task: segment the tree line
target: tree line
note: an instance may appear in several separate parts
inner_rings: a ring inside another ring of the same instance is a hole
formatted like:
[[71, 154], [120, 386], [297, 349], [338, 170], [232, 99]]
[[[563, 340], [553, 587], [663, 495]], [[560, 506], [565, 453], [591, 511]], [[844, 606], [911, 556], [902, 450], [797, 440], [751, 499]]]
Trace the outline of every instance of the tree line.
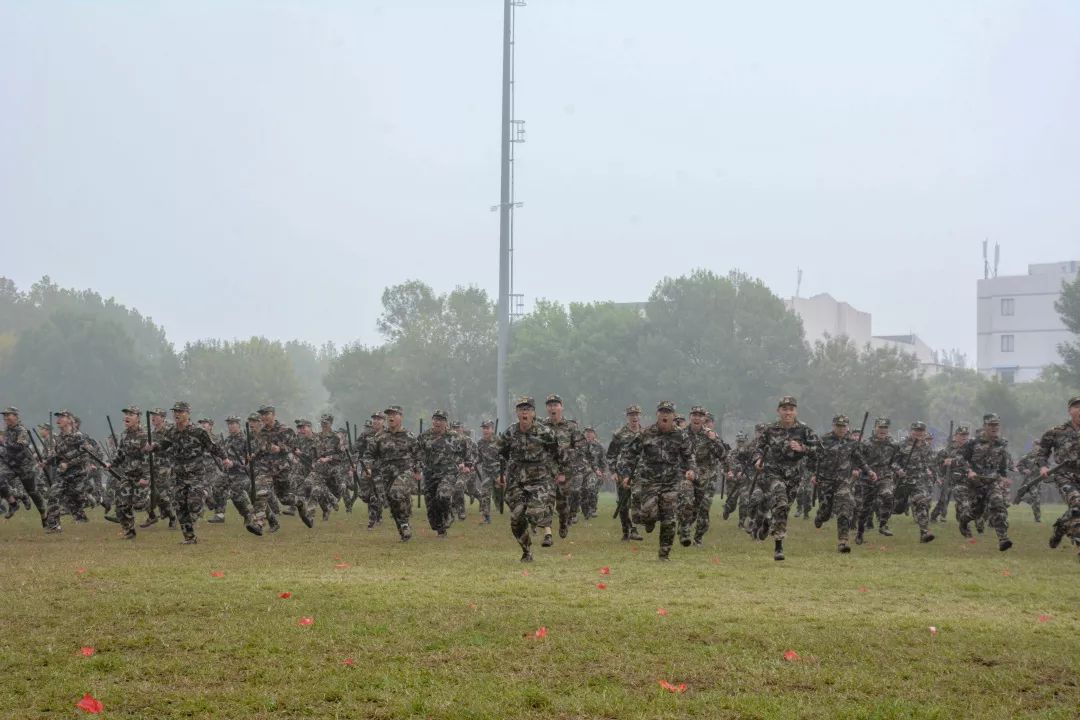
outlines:
[[[800, 397], [800, 417], [823, 433], [834, 414], [845, 413], [858, 425], [863, 411], [893, 417], [895, 429], [922, 418], [942, 437], [951, 421], [978, 424], [984, 411], [999, 412], [1015, 445], [1023, 446], [1064, 415], [1063, 401], [1080, 387], [1080, 341], [1062, 345], [1063, 362], [1035, 382], [1009, 386], [957, 365], [925, 378], [915, 357], [894, 348], [857, 347], [845, 337], [806, 344], [800, 319], [762, 282], [736, 270], [723, 275], [703, 269], [679, 277], [661, 279], [643, 303], [561, 303], [543, 299], [513, 325], [508, 377], [511, 394], [561, 394], [568, 414], [606, 434], [616, 429], [627, 403], [640, 403], [647, 412], [660, 399], [675, 400], [683, 411], [698, 403], [713, 410], [726, 437], [771, 418], [777, 397], [789, 393]], [[246, 340], [199, 340], [177, 350], [153, 319], [93, 291], [60, 288], [46, 276], [23, 292], [8, 278], [0, 278], [0, 385], [5, 391], [4, 404], [18, 404], [27, 420], [37, 422], [62, 405], [86, 417], [91, 433], [104, 433], [104, 418], [129, 402], [166, 404], [179, 397], [190, 401], [197, 415], [220, 419], [272, 401], [284, 419], [333, 412], [340, 420], [363, 421], [372, 411], [393, 403], [404, 405], [414, 422], [438, 406], [473, 426], [495, 413], [496, 317], [494, 300], [477, 287], [460, 287], [442, 294], [416, 279], [385, 288], [376, 324], [382, 343], [337, 346], [253, 337]], [[1080, 335], [1080, 279], [1067, 287], [1057, 307], [1070, 330]]]

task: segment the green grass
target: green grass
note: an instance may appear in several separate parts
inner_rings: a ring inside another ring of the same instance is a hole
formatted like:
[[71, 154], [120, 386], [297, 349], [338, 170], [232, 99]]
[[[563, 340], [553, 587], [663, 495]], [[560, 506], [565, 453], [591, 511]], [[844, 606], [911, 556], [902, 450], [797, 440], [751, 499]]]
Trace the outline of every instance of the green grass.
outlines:
[[[643, 543], [621, 543], [608, 497], [599, 520], [575, 527], [569, 539], [536, 551], [537, 562], [523, 567], [504, 518], [479, 527], [475, 513], [441, 542], [425, 527], [410, 544], [400, 545], [391, 526], [366, 532], [363, 515], [339, 513], [309, 532], [293, 517], [278, 535], [252, 538], [231, 511], [226, 526], [199, 525], [201, 544], [186, 548], [161, 524], [124, 543], [96, 511], [89, 526], [66, 522], [62, 536], [44, 536], [30, 512], [0, 524], [0, 686], [0, 718], [76, 717], [74, 704], [88, 691], [103, 702], [109, 718], [784, 718], [1076, 718], [1080, 710], [1080, 565], [1071, 549], [1047, 550], [1048, 525], [1034, 525], [1027, 506], [1012, 509], [1014, 550], [999, 554], [991, 530], [972, 545], [960, 538], [954, 522], [936, 525], [938, 541], [921, 546], [909, 517], [896, 519], [894, 539], [871, 533], [871, 542], [842, 557], [835, 552], [835, 526], [816, 531], [808, 521], [793, 519], [786, 563], [771, 560], [771, 543], [755, 543], [715, 512], [705, 548], [675, 548], [671, 564], [657, 563], [655, 533]], [[659, 688], [660, 679], [689, 686], [680, 696]], [[782, 659], [789, 648], [802, 658], [794, 663]], [[97, 649], [89, 659], [78, 652], [86, 644]], [[303, 615], [315, 619], [310, 628], [297, 625]], [[533, 637], [543, 624], [547, 638]]]

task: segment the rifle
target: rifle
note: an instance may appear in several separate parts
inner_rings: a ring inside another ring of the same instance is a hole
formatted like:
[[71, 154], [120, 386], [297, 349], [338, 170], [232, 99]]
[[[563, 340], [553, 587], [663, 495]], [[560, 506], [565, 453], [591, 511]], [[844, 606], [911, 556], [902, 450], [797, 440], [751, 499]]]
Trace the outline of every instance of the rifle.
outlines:
[[114, 450], [117, 451], [119, 450], [119, 444], [111, 419], [109, 415], [106, 416], [110, 432], [111, 438], [114, 444]]
[[253, 462], [253, 456], [251, 442], [251, 438], [250, 423], [246, 421], [245, 426], [246, 462], [250, 483], [250, 488], [249, 493], [251, 501], [254, 505], [256, 496], [256, 483]]
[[38, 448], [37, 444], [34, 439], [34, 434], [28, 432], [28, 436], [30, 443], [39, 462], [44, 465], [44, 460], [42, 454]]
[[117, 473], [101, 458], [85, 447], [82, 452], [87, 455], [117, 480], [123, 482], [125, 479]]
[[[422, 508], [422, 493], [421, 480], [419, 477], [417, 480], [417, 492], [418, 500], [417, 509]], [[421, 418], [419, 422], [420, 434], [421, 436], [423, 433], [423, 418]], [[418, 437], [418, 443], [419, 441], [419, 435]]]
[[1032, 477], [1019, 486], [1013, 500], [1012, 504], [1016, 505], [1020, 504], [1022, 497], [1031, 490], [1039, 485], [1042, 481], [1047, 480], [1064, 468], [1076, 466], [1079, 461], [1073, 460], [1066, 460], [1050, 468], [1045, 478], [1041, 475], [1041, 471], [1036, 471]]
[[147, 443], [151, 446], [151, 450], [148, 454], [149, 479], [150, 487], [150, 506], [151, 511], [158, 507], [159, 501], [155, 476], [152, 427], [151, 416], [151, 411], [146, 411], [147, 433]]
[[[46, 476], [50, 484], [51, 485], [55, 483], [55, 455], [47, 460], [49, 461], [42, 460]], [[32, 437], [36, 437], [43, 450], [47, 451], [48, 447], [41, 436], [37, 432], [36, 428], [31, 428]]]

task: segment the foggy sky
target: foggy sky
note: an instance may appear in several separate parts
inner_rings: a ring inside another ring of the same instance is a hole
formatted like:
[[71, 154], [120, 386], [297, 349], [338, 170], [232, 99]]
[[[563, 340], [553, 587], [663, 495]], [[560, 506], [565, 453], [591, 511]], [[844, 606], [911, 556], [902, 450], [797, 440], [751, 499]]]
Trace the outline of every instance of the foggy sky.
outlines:
[[[872, 314], [875, 334], [915, 332], [936, 348], [959, 347], [975, 362], [975, 280], [982, 275], [981, 240], [1002, 243], [1002, 274], [1025, 272], [1028, 263], [1080, 258], [1080, 2], [1061, 2], [749, 3], [534, 0], [518, 11], [517, 116], [527, 121], [527, 143], [518, 147], [516, 289], [534, 299], [644, 301], [659, 278], [705, 267], [724, 273], [735, 267], [765, 280], [782, 298], [794, 293], [797, 267], [804, 269], [802, 295], [826, 292]], [[375, 342], [382, 288], [415, 277], [443, 290], [471, 283], [497, 293], [499, 159], [501, 4], [498, 0], [346, 2], [36, 2], [0, 0], [0, 271], [25, 288], [45, 273], [63, 286], [95, 289], [153, 317], [177, 345], [208, 336]]]

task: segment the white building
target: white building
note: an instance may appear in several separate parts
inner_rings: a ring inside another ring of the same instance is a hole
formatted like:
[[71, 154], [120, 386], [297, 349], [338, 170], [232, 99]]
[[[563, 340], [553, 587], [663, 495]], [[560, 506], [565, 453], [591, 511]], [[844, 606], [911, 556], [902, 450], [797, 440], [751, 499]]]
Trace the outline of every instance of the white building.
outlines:
[[1061, 361], [1057, 347], [1060, 343], [1074, 339], [1055, 310], [1054, 303], [1061, 296], [1062, 284], [1074, 281], [1080, 268], [1078, 261], [1028, 265], [1028, 275], [1002, 276], [977, 280], [977, 369], [987, 377], [999, 377], [1005, 382], [1023, 382], [1036, 379], [1045, 367]]
[[786, 306], [802, 319], [806, 342], [813, 346], [816, 341], [831, 337], [847, 336], [860, 350], [868, 343], [873, 349], [896, 348], [916, 356], [926, 376], [932, 375], [941, 370], [933, 350], [915, 334], [873, 336], [871, 314], [857, 309], [846, 302], [838, 301], [826, 292], [807, 298], [792, 297], [786, 300]]

